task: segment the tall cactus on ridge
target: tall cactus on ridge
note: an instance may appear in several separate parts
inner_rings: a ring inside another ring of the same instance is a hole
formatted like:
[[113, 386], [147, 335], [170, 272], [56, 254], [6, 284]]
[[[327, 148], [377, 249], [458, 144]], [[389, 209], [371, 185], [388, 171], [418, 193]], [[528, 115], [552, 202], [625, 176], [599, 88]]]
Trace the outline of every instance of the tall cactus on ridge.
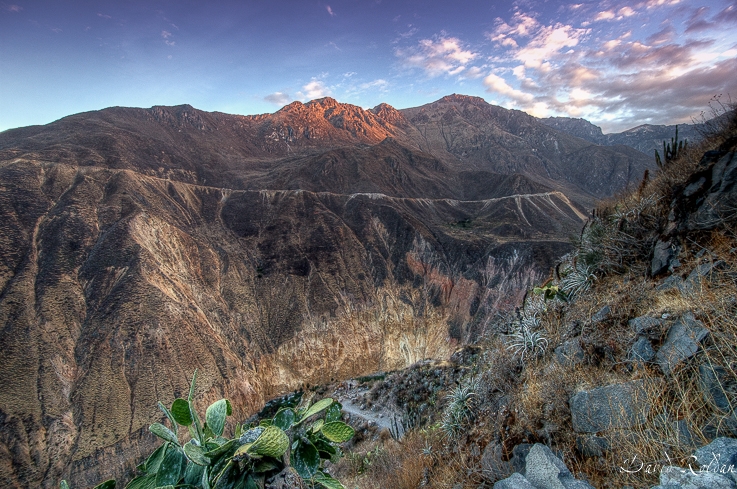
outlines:
[[667, 144], [663, 140], [663, 148], [664, 162], [661, 158], [657, 148], [655, 151], [655, 157], [657, 166], [662, 169], [678, 158], [687, 147], [687, 140], [678, 141], [678, 126], [676, 125], [675, 137], [671, 138], [671, 142]]

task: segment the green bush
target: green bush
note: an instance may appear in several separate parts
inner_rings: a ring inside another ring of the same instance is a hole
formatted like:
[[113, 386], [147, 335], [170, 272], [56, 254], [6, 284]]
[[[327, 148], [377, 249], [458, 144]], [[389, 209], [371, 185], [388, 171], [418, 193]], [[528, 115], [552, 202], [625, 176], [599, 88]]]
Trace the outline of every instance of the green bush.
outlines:
[[[322, 487], [326, 489], [343, 489], [342, 484], [324, 471], [324, 461], [329, 460], [336, 462], [342, 455], [338, 444], [350, 440], [354, 434], [353, 429], [341, 421], [341, 405], [329, 397], [301, 408], [281, 408], [273, 418], [260, 420], [259, 425], [246, 429], [240, 425], [235, 427], [234, 439], [223, 436], [227, 416], [232, 415], [232, 408], [228, 399], [220, 399], [207, 408], [203, 424], [194, 406], [193, 398], [197, 374], [195, 370], [187, 399], [176, 399], [170, 409], [159, 402], [159, 406], [170, 422], [171, 429], [160, 423], [151, 424], [149, 430], [164, 441], [137, 469], [141, 474], [126, 485], [125, 489], [167, 489], [171, 488], [206, 489], [263, 489], [266, 480], [278, 474], [288, 467], [313, 487]], [[185, 427], [189, 433], [189, 440], [180, 444], [180, 429]], [[113, 489], [116, 481], [107, 481], [94, 489]], [[60, 489], [69, 489], [66, 481], [62, 481]]]

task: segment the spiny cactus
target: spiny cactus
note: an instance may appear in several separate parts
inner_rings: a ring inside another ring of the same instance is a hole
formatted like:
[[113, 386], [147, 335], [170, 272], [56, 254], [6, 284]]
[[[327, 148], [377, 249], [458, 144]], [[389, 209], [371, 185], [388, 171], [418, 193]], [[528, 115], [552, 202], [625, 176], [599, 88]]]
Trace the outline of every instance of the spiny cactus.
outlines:
[[671, 138], [671, 142], [667, 144], [663, 140], [663, 150], [664, 162], [661, 158], [657, 148], [655, 151], [655, 157], [657, 166], [662, 169], [678, 158], [687, 147], [687, 141], [678, 141], [678, 127], [676, 124], [675, 137]]

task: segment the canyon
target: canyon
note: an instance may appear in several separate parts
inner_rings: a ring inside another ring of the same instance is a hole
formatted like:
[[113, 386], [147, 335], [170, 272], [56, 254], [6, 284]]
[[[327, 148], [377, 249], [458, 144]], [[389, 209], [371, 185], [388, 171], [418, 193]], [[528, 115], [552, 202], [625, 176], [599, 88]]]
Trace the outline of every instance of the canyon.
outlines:
[[191, 107], [112, 108], [70, 116], [50, 124], [0, 132], [0, 377], [0, 482], [5, 487], [56, 487], [63, 477], [75, 486], [92, 485], [110, 477], [130, 477], [138, 461], [157, 444], [148, 424], [162, 416], [155, 404], [183, 396], [195, 368], [199, 369], [198, 394], [203, 406], [223, 396], [232, 401], [235, 419], [245, 419], [271, 398], [294, 389], [372, 372], [398, 369], [427, 358], [445, 358], [458, 347], [490, 332], [487, 324], [496, 311], [514, 309], [528, 289], [544, 280], [580, 231], [594, 202], [639, 183], [645, 171], [654, 167], [654, 158], [626, 145], [602, 146], [558, 130], [527, 114], [490, 105], [478, 97], [451, 95], [421, 107], [399, 110], [385, 104], [367, 110], [328, 98], [290, 104], [273, 114], [242, 116], [200, 111]]

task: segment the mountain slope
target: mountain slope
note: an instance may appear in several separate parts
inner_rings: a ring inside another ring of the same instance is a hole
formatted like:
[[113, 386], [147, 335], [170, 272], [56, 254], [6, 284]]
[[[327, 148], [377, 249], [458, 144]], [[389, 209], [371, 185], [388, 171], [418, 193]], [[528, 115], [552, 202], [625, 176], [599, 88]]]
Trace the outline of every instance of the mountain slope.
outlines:
[[[55, 487], [62, 476], [78, 487], [127, 473], [155, 441], [146, 428], [156, 414], [156, 401], [172, 402], [197, 367], [203, 403], [221, 396], [231, 398], [241, 420], [266, 399], [301, 385], [410, 365], [419, 359], [446, 356], [451, 348], [483, 333], [495, 310], [512, 308], [527, 288], [544, 277], [557, 258], [571, 249], [568, 236], [580, 230], [591, 197], [634, 179], [639, 159], [623, 150], [601, 148], [551, 130], [528, 116], [456, 96], [422, 112], [398, 111], [384, 104], [368, 111], [329, 99], [292, 104], [274, 114], [242, 116], [202, 112], [187, 106], [140, 109], [114, 108], [71, 116], [51, 124], [0, 132], [0, 318], [2, 322], [0, 375], [6, 388], [0, 393], [0, 481], [4, 487]], [[597, 187], [581, 173], [582, 164], [601, 157], [608, 186]], [[460, 130], [448, 147], [449, 127]]]

